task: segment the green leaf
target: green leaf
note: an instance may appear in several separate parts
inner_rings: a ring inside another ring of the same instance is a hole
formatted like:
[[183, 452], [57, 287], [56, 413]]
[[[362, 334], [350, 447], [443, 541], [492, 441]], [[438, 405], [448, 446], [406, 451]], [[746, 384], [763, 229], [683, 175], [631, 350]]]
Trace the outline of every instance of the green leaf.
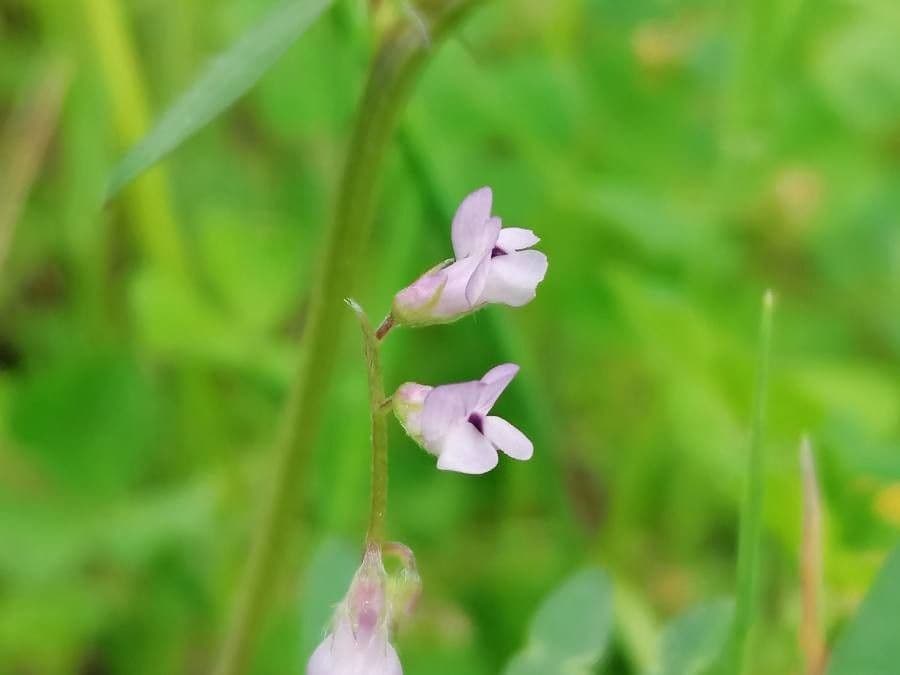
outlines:
[[827, 675], [891, 675], [897, 672], [897, 665], [900, 661], [900, 577], [900, 545], [891, 553], [863, 603], [857, 615], [843, 633], [834, 650]]
[[153, 382], [131, 354], [100, 351], [83, 353], [74, 351], [36, 371], [21, 383], [11, 402], [10, 429], [16, 441], [59, 486], [84, 495], [107, 496], [122, 491], [138, 477], [152, 455], [151, 451], [158, 437], [158, 395]]
[[659, 668], [654, 672], [658, 675], [699, 675], [710, 665], [721, 649], [727, 634], [733, 616], [734, 606], [731, 600], [722, 600], [704, 603], [692, 608], [675, 618], [666, 628], [662, 636], [661, 656]]
[[161, 159], [232, 104], [252, 87], [330, 4], [333, 0], [287, 0], [270, 11], [258, 24], [251, 28], [232, 47], [212, 61], [197, 81], [166, 111], [152, 130], [130, 150], [112, 172], [107, 190], [107, 198], [114, 196], [120, 189]]
[[587, 674], [600, 659], [606, 650], [613, 624], [613, 601], [612, 584], [600, 569], [587, 569], [573, 576], [551, 595], [540, 608], [533, 621], [527, 646], [513, 658], [504, 672], [508, 675], [549, 675], [555, 673], [570, 675]]

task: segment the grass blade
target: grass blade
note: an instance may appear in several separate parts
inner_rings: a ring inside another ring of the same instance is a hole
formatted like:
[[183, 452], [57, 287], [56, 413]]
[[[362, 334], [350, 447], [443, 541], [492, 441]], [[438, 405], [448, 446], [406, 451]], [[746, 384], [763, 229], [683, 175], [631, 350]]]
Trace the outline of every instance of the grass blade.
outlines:
[[333, 0], [286, 0], [268, 13], [258, 24], [251, 28], [229, 49], [212, 61], [200, 77], [162, 116], [154, 128], [128, 152], [111, 173], [106, 195], [108, 200], [141, 173], [159, 161], [227, 108], [252, 87], [330, 4]]
[[762, 531], [764, 464], [764, 451], [763, 442], [766, 414], [766, 403], [769, 377], [772, 328], [775, 299], [770, 289], [763, 298], [756, 385], [754, 394], [753, 415], [750, 433], [747, 476], [741, 512], [738, 547], [737, 584], [734, 619], [729, 637], [713, 672], [732, 675], [742, 672], [746, 655], [750, 632], [757, 605], [759, 581], [759, 565]]

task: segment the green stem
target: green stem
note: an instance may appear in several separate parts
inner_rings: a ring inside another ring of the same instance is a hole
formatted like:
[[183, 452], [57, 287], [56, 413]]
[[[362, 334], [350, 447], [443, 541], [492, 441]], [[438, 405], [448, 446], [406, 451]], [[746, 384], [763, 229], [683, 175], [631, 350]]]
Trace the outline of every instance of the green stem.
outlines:
[[740, 518], [737, 570], [737, 591], [734, 617], [730, 634], [715, 672], [731, 675], [741, 674], [749, 653], [748, 647], [751, 628], [758, 605], [760, 556], [762, 544], [762, 529], [764, 490], [764, 472], [765, 462], [763, 438], [765, 429], [766, 407], [770, 364], [774, 300], [773, 291], [767, 291], [764, 295], [760, 330], [758, 363], [749, 446], [748, 467]]
[[277, 451], [271, 486], [265, 493], [266, 500], [228, 631], [215, 670], [218, 675], [235, 675], [243, 671], [271, 596], [281, 556], [291, 532], [301, 484], [322, 415], [326, 391], [332, 377], [343, 319], [341, 308], [342, 300], [351, 295], [370, 232], [383, 162], [398, 120], [419, 73], [440, 40], [481, 0], [429, 0], [420, 9], [431, 30], [431, 44], [424, 43], [420, 27], [406, 20], [385, 37], [373, 61], [344, 166], [334, 218], [329, 229], [311, 301], [304, 346], [304, 358], [294, 382]]
[[385, 521], [387, 504], [388, 470], [387, 414], [383, 407], [385, 396], [380, 358], [379, 341], [367, 316], [359, 304], [352, 300], [346, 301], [358, 318], [364, 339], [364, 353], [367, 366], [371, 428], [372, 455], [371, 462], [371, 502], [370, 517], [366, 540], [368, 545], [375, 545], [380, 547], [384, 540]]

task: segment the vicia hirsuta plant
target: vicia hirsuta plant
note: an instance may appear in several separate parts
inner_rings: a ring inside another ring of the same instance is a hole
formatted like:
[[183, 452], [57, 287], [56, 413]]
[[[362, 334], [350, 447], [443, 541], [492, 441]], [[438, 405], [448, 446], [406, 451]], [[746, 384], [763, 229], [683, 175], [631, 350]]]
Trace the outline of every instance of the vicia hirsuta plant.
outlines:
[[[438, 469], [480, 475], [498, 466], [498, 450], [515, 459], [526, 460], [533, 455], [533, 444], [517, 427], [488, 412], [520, 369], [511, 362], [494, 367], [478, 380], [434, 386], [406, 382], [389, 398], [385, 398], [379, 357], [380, 343], [394, 326], [423, 326], [454, 321], [492, 303], [521, 306], [535, 297], [537, 287], [546, 274], [548, 262], [544, 253], [530, 248], [540, 240], [529, 229], [502, 228], [500, 219], [491, 215], [492, 193], [486, 186], [464, 198], [452, 221], [451, 234], [455, 258], [433, 268], [395, 296], [391, 312], [376, 332], [357, 302], [348, 300], [362, 327], [368, 373], [372, 427], [372, 502], [364, 556], [345, 596], [336, 609], [328, 633], [309, 659], [306, 675], [402, 675], [402, 666], [389, 638], [392, 624], [412, 607], [421, 591], [413, 553], [401, 544], [384, 542], [388, 468], [386, 418], [391, 409], [409, 436], [430, 454], [436, 455]], [[396, 578], [390, 579], [383, 564], [383, 555], [396, 555], [402, 566]]]

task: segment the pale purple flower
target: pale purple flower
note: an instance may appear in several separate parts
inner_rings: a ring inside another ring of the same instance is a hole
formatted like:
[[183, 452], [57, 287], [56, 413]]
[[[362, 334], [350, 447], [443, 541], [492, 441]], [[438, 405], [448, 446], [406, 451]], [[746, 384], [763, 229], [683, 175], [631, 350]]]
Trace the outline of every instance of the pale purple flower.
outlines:
[[368, 549], [345, 597], [336, 610], [332, 623], [331, 630], [309, 659], [306, 675], [402, 675], [402, 668], [397, 653], [389, 641], [390, 617], [390, 604], [386, 593], [387, 581], [380, 550], [374, 546]]
[[531, 249], [540, 240], [531, 230], [520, 228], [502, 228], [500, 218], [491, 216], [492, 192], [489, 187], [484, 187], [466, 196], [453, 217], [451, 236], [455, 258], [433, 268], [395, 296], [391, 313], [397, 324], [416, 326], [451, 322], [489, 303], [498, 303], [516, 307], [524, 305], [535, 297], [537, 285], [544, 279], [548, 264], [547, 257], [541, 252]]
[[396, 415], [408, 434], [428, 452], [438, 457], [437, 465], [439, 469], [471, 474], [482, 474], [494, 468], [498, 462], [498, 449], [514, 459], [529, 460], [533, 453], [533, 444], [521, 431], [502, 418], [487, 414], [520, 368], [514, 364], [503, 364], [488, 371], [481, 380], [432, 387], [415, 383], [406, 383], [399, 388], [393, 397], [393, 407]]

